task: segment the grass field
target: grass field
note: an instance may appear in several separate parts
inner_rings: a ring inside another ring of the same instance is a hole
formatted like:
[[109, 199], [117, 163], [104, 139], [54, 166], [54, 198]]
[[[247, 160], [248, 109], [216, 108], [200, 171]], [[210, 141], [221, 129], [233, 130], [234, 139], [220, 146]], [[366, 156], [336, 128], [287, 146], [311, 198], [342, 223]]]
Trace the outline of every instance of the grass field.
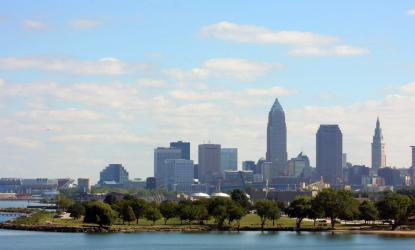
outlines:
[[[49, 224], [67, 226], [90, 226], [95, 224], [89, 224], [83, 223], [82, 219], [64, 219], [54, 218], [54, 213], [41, 211], [33, 214], [29, 217], [21, 217], [15, 220], [15, 223], [20, 224], [32, 225]], [[264, 228], [287, 227], [295, 227], [295, 220], [284, 216], [274, 222], [274, 227], [271, 220], [267, 220]], [[240, 227], [245, 227], [260, 228], [260, 221], [259, 217], [255, 214], [247, 214], [240, 222]], [[149, 226], [154, 223], [145, 219], [139, 219], [138, 224], [134, 220], [129, 226], [128, 222], [123, 223], [120, 219], [116, 219], [118, 220], [113, 224], [113, 227], [124, 227]], [[180, 221], [177, 217], [172, 219], [168, 220], [167, 225], [171, 225], [181, 226]], [[309, 228], [313, 227], [313, 223], [310, 221], [303, 221], [302, 226], [304, 228]], [[215, 225], [214, 219], [211, 219], [207, 221], [206, 220], [205, 225]], [[232, 222], [230, 226], [226, 220], [225, 226], [237, 227], [237, 221]], [[164, 220], [163, 219], [156, 221], [155, 225], [157, 226], [164, 225]], [[192, 225], [198, 225], [198, 222], [193, 222]], [[187, 223], [183, 223], [183, 225], [187, 225]]]

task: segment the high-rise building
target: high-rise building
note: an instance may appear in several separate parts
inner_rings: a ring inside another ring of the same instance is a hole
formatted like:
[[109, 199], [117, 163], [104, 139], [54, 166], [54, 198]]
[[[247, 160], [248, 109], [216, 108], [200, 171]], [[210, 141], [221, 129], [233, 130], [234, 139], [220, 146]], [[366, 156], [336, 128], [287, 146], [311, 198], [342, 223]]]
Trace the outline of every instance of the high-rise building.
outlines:
[[292, 158], [288, 163], [288, 176], [292, 176], [299, 177], [305, 170], [310, 168], [310, 165], [308, 156], [303, 154], [303, 152], [301, 152], [296, 158]]
[[386, 165], [385, 144], [380, 126], [379, 118], [377, 118], [376, 126], [375, 131], [373, 138], [372, 145], [371, 143], [372, 151], [372, 168], [376, 173], [379, 168], [382, 168], [386, 166]]
[[177, 148], [181, 149], [181, 159], [190, 160], [190, 142], [176, 141], [178, 142], [170, 142], [170, 148]]
[[167, 170], [167, 187], [169, 191], [174, 191], [175, 189], [175, 185], [180, 185], [184, 184], [186, 185], [190, 185], [193, 183], [194, 177], [194, 167], [193, 162], [192, 160], [178, 159], [166, 159], [165, 162]]
[[254, 174], [257, 174], [261, 172], [259, 171], [257, 171], [257, 166], [255, 162], [256, 161], [247, 160], [249, 161], [243, 161], [242, 164], [242, 170], [253, 171]]
[[105, 169], [100, 172], [100, 177], [99, 184], [102, 185], [110, 184], [111, 185], [122, 185], [127, 184], [129, 179], [129, 175], [127, 171], [122, 165], [123, 164], [109, 164]]
[[276, 98], [274, 103], [270, 111], [268, 116], [267, 135], [267, 144], [266, 161], [273, 163], [273, 177], [275, 177], [286, 168], [287, 164], [287, 131], [285, 119], [285, 115], [284, 111], [277, 98]]
[[218, 179], [223, 177], [220, 167], [221, 165], [221, 145], [217, 144], [202, 144], [198, 146], [198, 177], [201, 182], [208, 183], [216, 183]]
[[342, 133], [338, 125], [320, 125], [320, 126], [316, 135], [316, 162], [317, 172], [319, 176], [324, 178], [324, 182], [328, 183], [332, 185], [337, 185], [342, 183]]
[[411, 146], [412, 152], [412, 165], [411, 163], [412, 171], [412, 185], [415, 186], [415, 146]]
[[237, 170], [237, 166], [238, 160], [237, 158], [238, 150], [237, 148], [221, 148], [221, 170], [223, 175], [224, 173], [224, 171], [227, 170]]
[[78, 186], [77, 185], [78, 191], [78, 192], [83, 193], [89, 193], [91, 191], [91, 187], [90, 180], [89, 178], [78, 178], [77, 182]]
[[167, 178], [168, 174], [166, 165], [165, 161], [169, 159], [181, 159], [182, 155], [182, 151], [178, 148], [173, 148], [159, 147], [154, 149], [154, 177], [155, 175], [157, 185], [167, 187]]

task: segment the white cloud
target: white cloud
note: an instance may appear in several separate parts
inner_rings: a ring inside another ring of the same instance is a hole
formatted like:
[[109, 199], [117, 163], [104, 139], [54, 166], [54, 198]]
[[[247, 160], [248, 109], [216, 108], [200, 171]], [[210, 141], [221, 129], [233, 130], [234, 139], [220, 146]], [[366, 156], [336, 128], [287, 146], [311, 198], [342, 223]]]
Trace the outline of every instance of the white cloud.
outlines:
[[72, 28], [85, 30], [86, 29], [92, 29], [97, 27], [102, 24], [99, 21], [90, 19], [78, 19], [70, 22], [70, 25]]
[[411, 82], [413, 83], [409, 83], [400, 87], [400, 91], [404, 94], [415, 94], [415, 82]]
[[35, 57], [4, 57], [0, 59], [0, 69], [11, 70], [38, 70], [54, 72], [59, 72], [80, 75], [118, 75], [125, 74], [138, 69], [143, 66], [137, 65], [129, 65], [120, 61], [115, 58], [104, 58], [97, 60], [81, 60], [69, 58], [57, 58]]
[[415, 9], [410, 9], [412, 10], [408, 10], [407, 13], [408, 16], [415, 16]]
[[294, 49], [289, 52], [290, 55], [295, 56], [354, 56], [365, 55], [369, 53], [368, 49], [353, 47], [345, 45], [337, 45], [333, 47], [324, 48], [320, 47], [307, 47]]
[[39, 141], [28, 138], [14, 137], [7, 137], [4, 139], [6, 143], [23, 148], [30, 149], [28, 150], [38, 149], [42, 147], [43, 145]]
[[202, 28], [201, 33], [203, 36], [221, 39], [235, 42], [246, 43], [263, 43], [265, 44], [270, 43], [289, 44], [298, 45], [312, 45], [333, 43], [339, 39], [333, 36], [317, 34], [309, 32], [289, 31], [276, 31], [263, 27], [252, 25], [242, 25], [230, 22], [224, 21], [219, 23], [213, 24]]
[[270, 96], [268, 97], [286, 96], [290, 96], [296, 94], [296, 91], [290, 90], [282, 87], [274, 86], [276, 87], [268, 88], [250, 88], [243, 91], [246, 95], [250, 96], [263, 97]]
[[4, 86], [5, 85], [5, 81], [4, 80], [0, 78], [0, 88]]
[[43, 30], [47, 28], [48, 26], [44, 23], [40, 21], [34, 20], [25, 20], [23, 23], [24, 28], [30, 30]]
[[166, 84], [164, 80], [156, 79], [139, 79], [137, 82], [138, 85], [142, 87], [157, 88], [161, 88], [166, 86]]
[[234, 58], [213, 58], [204, 62], [200, 67], [192, 68], [191, 70], [173, 69], [168, 70], [167, 73], [180, 81], [192, 81], [212, 79], [230, 79], [245, 82], [255, 81], [259, 77], [268, 73], [273, 70], [283, 67], [279, 64], [275, 64], [259, 62], [252, 62], [244, 59]]
[[272, 44], [286, 44], [295, 46], [295, 48], [288, 53], [293, 56], [358, 56], [370, 53], [368, 49], [339, 44], [340, 39], [334, 36], [318, 34], [310, 32], [290, 31], [276, 31], [263, 27], [252, 25], [242, 25], [225, 21], [219, 23], [210, 25], [202, 28], [201, 33], [204, 37], [215, 38], [234, 42], [243, 43]]

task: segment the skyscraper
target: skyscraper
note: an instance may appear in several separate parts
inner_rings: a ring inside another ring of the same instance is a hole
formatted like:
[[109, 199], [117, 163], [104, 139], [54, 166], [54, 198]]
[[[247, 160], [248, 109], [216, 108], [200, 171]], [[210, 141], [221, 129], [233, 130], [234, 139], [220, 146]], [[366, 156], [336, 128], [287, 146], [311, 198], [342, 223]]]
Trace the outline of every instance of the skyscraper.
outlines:
[[224, 171], [227, 170], [237, 170], [237, 164], [238, 160], [237, 159], [237, 155], [238, 151], [237, 148], [221, 148], [221, 170], [223, 175], [224, 173]]
[[376, 173], [379, 168], [382, 168], [386, 166], [386, 165], [385, 144], [380, 126], [379, 118], [377, 118], [376, 126], [375, 131], [373, 138], [372, 145], [371, 143], [372, 151], [372, 168]]
[[166, 164], [166, 160], [169, 159], [181, 159], [182, 155], [181, 153], [181, 149], [177, 148], [176, 148], [157, 147], [159, 148], [154, 149], [154, 175], [156, 179], [157, 186], [162, 186], [167, 187], [168, 168], [167, 168]]
[[266, 161], [273, 163], [273, 169], [272, 174], [275, 178], [287, 165], [287, 131], [285, 119], [285, 114], [282, 107], [279, 102], [277, 97], [270, 111], [268, 116], [267, 135], [267, 144]]
[[415, 186], [415, 146], [411, 146], [412, 152], [412, 167], [411, 165], [412, 169], [412, 185]]
[[109, 164], [105, 169], [100, 172], [100, 178], [99, 183], [100, 185], [104, 185], [108, 182], [114, 182], [111, 184], [119, 185], [123, 185], [127, 183], [129, 178], [129, 174], [126, 169], [121, 165], [123, 164]]
[[190, 142], [176, 141], [178, 142], [170, 142], [170, 148], [177, 148], [181, 149], [181, 159], [190, 160]]
[[320, 125], [320, 126], [316, 135], [316, 162], [317, 172], [319, 177], [323, 177], [324, 181], [332, 185], [336, 185], [342, 183], [342, 133], [338, 125]]
[[220, 167], [221, 161], [221, 145], [217, 144], [202, 144], [198, 146], [198, 176], [199, 180], [205, 183], [216, 183], [218, 178], [222, 178], [222, 175]]
[[167, 169], [167, 187], [169, 191], [171, 191], [175, 190], [174, 186], [177, 185], [190, 185], [193, 183], [194, 175], [194, 167], [193, 162], [192, 160], [178, 159], [166, 159], [165, 162]]

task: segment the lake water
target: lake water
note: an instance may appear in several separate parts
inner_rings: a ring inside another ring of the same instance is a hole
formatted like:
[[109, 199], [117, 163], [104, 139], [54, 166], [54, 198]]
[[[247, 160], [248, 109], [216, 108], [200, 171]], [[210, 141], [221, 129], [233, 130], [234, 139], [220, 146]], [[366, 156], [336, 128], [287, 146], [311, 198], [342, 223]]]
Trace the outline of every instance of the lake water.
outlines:
[[349, 250], [356, 250], [360, 249], [369, 250], [373, 249], [380, 250], [388, 250], [395, 249], [404, 250], [406, 249], [415, 250], [415, 238], [404, 238], [373, 235], [346, 234], [316, 233], [306, 232], [302, 233], [288, 232], [277, 232], [269, 233], [253, 232], [199, 233], [127, 233], [105, 234], [67, 233], [30, 232], [22, 231], [0, 230], [0, 249], [25, 249], [32, 250], [55, 249], [66, 250], [81, 249], [96, 250], [101, 249], [108, 250], [117, 249], [121, 250], [134, 249], [159, 250], [191, 250], [195, 249], [210, 250], [218, 250], [222, 249], [231, 250], [239, 250], [254, 249], [267, 250], [276, 249], [301, 250], [305, 249], [318, 250], [326, 249]]

